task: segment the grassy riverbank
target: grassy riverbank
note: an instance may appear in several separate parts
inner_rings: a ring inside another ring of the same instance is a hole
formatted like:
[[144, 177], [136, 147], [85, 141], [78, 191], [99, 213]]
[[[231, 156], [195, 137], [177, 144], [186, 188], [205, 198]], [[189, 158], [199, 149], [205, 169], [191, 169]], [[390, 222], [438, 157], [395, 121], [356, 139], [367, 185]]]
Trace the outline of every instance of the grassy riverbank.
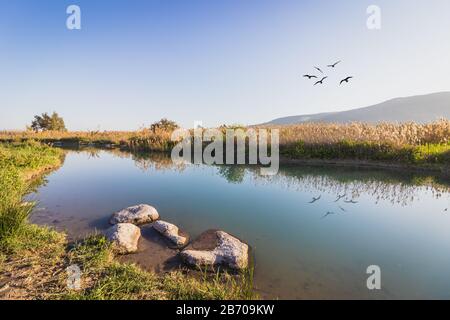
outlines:
[[356, 123], [339, 125], [335, 124], [307, 124], [278, 127], [280, 131], [280, 153], [292, 159], [307, 160], [311, 159], [328, 160], [339, 160], [372, 161], [422, 166], [450, 166], [450, 120], [441, 120], [430, 124], [405, 123], [401, 124], [391, 124], [387, 123], [374, 125]]
[[281, 153], [289, 158], [305, 160], [313, 159], [328, 160], [336, 160], [375, 161], [419, 166], [450, 165], [450, 143], [446, 144], [406, 145], [396, 145], [388, 143], [382, 144], [367, 142], [362, 142], [342, 141], [332, 144], [308, 144], [302, 141], [298, 141], [282, 149]]
[[[224, 273], [216, 274], [180, 271], [163, 274], [156, 274], [143, 271], [134, 265], [119, 263], [114, 259], [115, 254], [109, 242], [102, 235], [94, 235], [79, 243], [69, 243], [65, 234], [55, 231], [50, 228], [39, 226], [29, 223], [28, 219], [33, 207], [33, 203], [23, 203], [22, 198], [30, 189], [32, 177], [38, 177], [48, 170], [54, 169], [61, 165], [64, 155], [62, 150], [52, 148], [36, 143], [22, 143], [18, 144], [0, 144], [0, 299], [248, 299], [255, 298], [253, 293], [252, 274], [248, 272], [233, 276]], [[82, 271], [82, 288], [78, 291], [68, 289], [66, 268], [74, 264], [78, 265]]]
[[91, 145], [111, 147], [119, 147], [123, 149], [142, 151], [170, 151], [175, 144], [170, 139], [172, 131], [163, 129], [144, 129], [137, 131], [87, 131], [89, 132], [79, 131], [66, 132], [60, 131], [42, 131], [38, 132], [30, 131], [0, 131], [0, 142], [13, 143], [18, 143], [32, 140], [48, 144], [58, 144], [70, 146], [77, 145], [83, 146], [87, 145]]
[[[266, 129], [278, 129], [280, 136], [280, 151], [281, 155], [294, 160], [337, 160], [371, 161], [381, 163], [403, 165], [446, 170], [450, 165], [450, 120], [441, 120], [427, 124], [410, 123], [396, 124], [389, 123], [377, 124], [352, 123], [346, 124], [310, 123], [298, 125], [276, 126], [260, 126]], [[172, 131], [166, 128], [154, 127], [134, 132], [53, 132], [49, 131], [39, 132], [26, 131], [20, 132], [0, 132], [0, 141], [9, 142], [20, 142], [32, 140], [53, 144], [99, 145], [137, 151], [171, 151], [175, 143], [170, 140]], [[228, 127], [220, 127], [223, 132]], [[238, 127], [245, 131], [246, 127]]]

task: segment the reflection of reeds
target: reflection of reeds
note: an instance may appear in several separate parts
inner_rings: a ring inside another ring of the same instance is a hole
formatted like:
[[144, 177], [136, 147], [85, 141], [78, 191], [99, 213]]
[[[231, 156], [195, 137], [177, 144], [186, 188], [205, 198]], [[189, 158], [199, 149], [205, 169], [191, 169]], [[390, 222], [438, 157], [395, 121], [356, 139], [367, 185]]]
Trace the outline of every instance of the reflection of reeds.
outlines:
[[444, 182], [438, 182], [436, 177], [417, 174], [400, 174], [377, 171], [365, 170], [324, 170], [320, 168], [312, 167], [306, 167], [300, 168], [290, 167], [280, 168], [279, 174], [275, 176], [261, 176], [256, 168], [247, 167], [247, 171], [256, 184], [276, 184], [289, 189], [315, 194], [326, 193], [338, 196], [346, 194], [346, 198], [355, 200], [364, 195], [374, 198], [375, 202], [384, 201], [388, 201], [394, 204], [399, 204], [405, 206], [419, 199], [419, 195], [423, 192], [426, 192], [436, 199], [443, 197], [450, 197], [450, 185]]
[[165, 152], [132, 152], [120, 149], [115, 148], [109, 149], [103, 149], [92, 147], [81, 147], [83, 148], [71, 149], [72, 152], [83, 153], [87, 153], [90, 158], [100, 158], [100, 153], [105, 152], [119, 158], [124, 159], [132, 159], [137, 167], [143, 171], [154, 170], [160, 171], [169, 170], [176, 170], [181, 172], [186, 168], [187, 164], [185, 163], [174, 163], [171, 158], [169, 153]]
[[187, 163], [174, 163], [171, 158], [167, 153], [162, 153], [154, 152], [152, 153], [133, 153], [132, 157], [134, 161], [136, 166], [144, 171], [151, 169], [163, 171], [166, 170], [175, 170], [181, 172], [186, 168]]
[[[307, 167], [295, 167], [289, 166], [281, 167], [278, 175], [269, 177], [260, 175], [259, 166], [231, 165], [217, 165], [217, 174], [233, 184], [242, 183], [247, 176], [252, 178], [255, 183], [271, 184], [275, 183], [290, 189], [317, 194], [323, 193], [334, 194], [342, 199], [346, 198], [355, 200], [364, 194], [373, 197], [377, 202], [382, 200], [403, 205], [407, 205], [418, 199], [419, 194], [424, 191], [430, 193], [436, 199], [450, 195], [450, 184], [436, 176], [432, 176], [420, 173], [399, 172], [378, 170], [335, 168]], [[174, 164], [167, 153], [131, 153], [115, 150], [110, 150], [116, 156], [132, 158], [136, 166], [144, 171], [153, 170], [164, 171], [169, 170], [184, 171], [189, 164]]]
[[[262, 176], [258, 166], [217, 165], [217, 174], [233, 184], [242, 183], [246, 176], [251, 177], [255, 183], [271, 184], [275, 183], [290, 189], [317, 194], [324, 193], [339, 195], [346, 195], [346, 198], [355, 200], [362, 195], [368, 195], [377, 201], [388, 201], [394, 204], [407, 205], [418, 199], [421, 192], [427, 192], [437, 199], [446, 196], [450, 197], [450, 184], [434, 176], [418, 173], [392, 172], [377, 170], [354, 169], [332, 168], [325, 170], [319, 167], [281, 167], [279, 173], [275, 176]], [[132, 157], [138, 167], [145, 171], [150, 170], [176, 170], [181, 172], [186, 168], [187, 164], [174, 164], [169, 155], [162, 153], [141, 154], [136, 152]]]

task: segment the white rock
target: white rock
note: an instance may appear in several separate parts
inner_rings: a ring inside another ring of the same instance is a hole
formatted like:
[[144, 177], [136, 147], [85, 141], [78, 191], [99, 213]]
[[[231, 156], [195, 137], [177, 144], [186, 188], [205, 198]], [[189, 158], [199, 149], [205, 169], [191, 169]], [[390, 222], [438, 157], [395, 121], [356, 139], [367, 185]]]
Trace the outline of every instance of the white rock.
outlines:
[[141, 231], [140, 228], [130, 223], [118, 223], [106, 231], [106, 236], [108, 240], [112, 241], [115, 248], [119, 253], [123, 254], [135, 252], [138, 250], [138, 242], [141, 235]]
[[136, 225], [140, 225], [153, 222], [159, 219], [159, 215], [156, 209], [149, 205], [143, 204], [133, 206], [122, 210], [113, 214], [112, 218], [110, 219], [110, 223], [114, 225], [118, 223], [131, 223]]
[[217, 231], [216, 234], [218, 238], [218, 244], [216, 248], [211, 251], [205, 250], [184, 250], [180, 253], [182, 258], [187, 264], [194, 265], [206, 266], [223, 265], [233, 269], [245, 269], [248, 265], [248, 245], [242, 242], [236, 238], [223, 231]]
[[156, 230], [165, 237], [167, 238], [179, 247], [183, 246], [187, 243], [188, 239], [187, 237], [180, 236], [179, 233], [179, 228], [173, 224], [163, 221], [160, 220], [153, 223], [153, 228]]

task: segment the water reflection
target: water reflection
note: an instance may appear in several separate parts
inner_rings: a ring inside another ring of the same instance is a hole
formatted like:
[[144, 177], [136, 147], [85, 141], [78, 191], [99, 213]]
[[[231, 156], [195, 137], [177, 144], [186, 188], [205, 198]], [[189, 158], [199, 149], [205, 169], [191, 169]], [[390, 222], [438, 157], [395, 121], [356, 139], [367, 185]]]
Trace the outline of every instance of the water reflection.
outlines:
[[[314, 166], [281, 166], [279, 173], [275, 176], [266, 176], [260, 175], [259, 168], [255, 166], [233, 165], [217, 165], [217, 174], [233, 184], [243, 183], [246, 178], [253, 180], [255, 184], [278, 184], [285, 188], [302, 192], [309, 192], [314, 194], [327, 193], [335, 194], [337, 198], [336, 202], [342, 201], [355, 204], [362, 195], [367, 195], [373, 198], [377, 204], [381, 200], [405, 206], [409, 205], [419, 198], [422, 191], [430, 192], [436, 200], [450, 192], [450, 181], [436, 175], [414, 172], [409, 172], [405, 170], [391, 170], [341, 167], [335, 166], [328, 167]], [[156, 170], [175, 170], [181, 172], [194, 164], [182, 163], [174, 164], [167, 153], [131, 153], [115, 149], [107, 151], [117, 157], [132, 159], [137, 167], [143, 171]], [[99, 149], [84, 149], [77, 152], [88, 152], [91, 157], [98, 157]]]
[[[32, 197], [39, 201], [39, 206], [32, 218], [34, 222], [56, 226], [76, 237], [109, 227], [108, 221], [112, 213], [125, 207], [139, 203], [149, 203], [157, 207], [163, 218], [178, 225], [194, 238], [207, 229], [223, 229], [245, 240], [254, 248], [256, 265], [255, 280], [257, 287], [271, 297], [292, 298], [398, 298], [449, 297], [450, 277], [441, 278], [450, 267], [450, 234], [450, 216], [443, 211], [450, 205], [449, 184], [438, 177], [422, 173], [334, 167], [282, 166], [277, 176], [261, 176], [259, 168], [250, 166], [214, 166], [173, 163], [167, 154], [135, 154], [114, 150], [87, 149], [68, 152], [64, 167], [47, 177], [48, 183], [40, 187]], [[158, 252], [158, 258], [171, 255], [146, 232], [142, 236], [151, 248], [136, 255], [137, 262], [147, 266], [158, 260], [149, 252]], [[367, 292], [365, 269], [372, 264], [380, 265], [383, 271], [384, 289], [380, 293]]]
[[364, 195], [370, 196], [377, 203], [382, 200], [387, 201], [405, 206], [410, 204], [419, 199], [421, 193], [425, 192], [429, 192], [434, 198], [439, 199], [444, 195], [448, 195], [450, 188], [450, 184], [436, 176], [417, 173], [399, 172], [388, 171], [377, 169], [349, 168], [343, 168], [305, 167], [282, 167], [278, 175], [274, 177], [269, 177], [259, 176], [253, 172], [253, 177], [257, 183], [265, 183], [270, 184], [277, 183], [289, 189], [294, 189], [299, 191], [317, 193], [331, 193], [337, 196], [336, 202], [341, 201], [348, 203], [356, 203], [357, 199]]

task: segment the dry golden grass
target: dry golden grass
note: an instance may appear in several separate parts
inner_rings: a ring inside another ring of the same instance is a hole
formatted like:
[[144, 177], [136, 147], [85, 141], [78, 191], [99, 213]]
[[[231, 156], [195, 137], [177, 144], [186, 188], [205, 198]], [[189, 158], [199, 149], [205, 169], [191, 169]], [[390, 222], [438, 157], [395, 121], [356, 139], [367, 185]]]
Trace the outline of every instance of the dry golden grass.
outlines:
[[169, 151], [175, 146], [176, 142], [171, 141], [171, 136], [173, 131], [162, 129], [156, 128], [152, 130], [150, 129], [144, 129], [139, 131], [132, 134], [127, 144], [130, 149], [138, 151], [142, 150], [143, 151], [147, 150], [156, 151]]
[[78, 131], [65, 132], [55, 131], [44, 131], [40, 132], [28, 131], [0, 131], [0, 142], [19, 142], [33, 140], [48, 143], [62, 142], [63, 143], [116, 145], [135, 150], [144, 150], [167, 151], [173, 146], [172, 142], [170, 141], [171, 131], [156, 128], [155, 130], [145, 129], [137, 131], [92, 131], [88, 132]]
[[297, 125], [273, 126], [263, 126], [267, 128], [276, 128], [280, 130], [280, 145], [286, 145], [301, 141], [308, 144], [334, 144], [342, 141], [363, 142], [379, 144], [389, 144], [399, 146], [408, 145], [412, 146], [428, 144], [446, 144], [450, 142], [450, 120], [443, 119], [426, 125], [412, 122], [399, 124], [391, 123], [370, 124], [364, 123], [337, 124], [323, 123], [309, 123]]
[[10, 141], [33, 140], [53, 142], [58, 141], [76, 141], [89, 143], [90, 142], [101, 142], [119, 144], [127, 142], [136, 132], [120, 131], [106, 131], [102, 132], [98, 131], [72, 131], [68, 132], [54, 131], [43, 131], [39, 132], [29, 131], [0, 131], [0, 141]]
[[[273, 126], [262, 126], [259, 128], [276, 128], [280, 130], [280, 143], [284, 145], [300, 141], [310, 144], [333, 144], [341, 141], [366, 142], [383, 144], [404, 145], [445, 144], [450, 143], [450, 120], [442, 119], [436, 122], [425, 124], [420, 124], [412, 122], [399, 124], [391, 123], [370, 124], [364, 123], [335, 124], [331, 123], [308, 123], [297, 125]], [[137, 131], [93, 131], [87, 132], [79, 131], [65, 132], [45, 131], [41, 132], [27, 131], [0, 131], [0, 141], [10, 141], [33, 140], [53, 142], [58, 141], [68, 142], [97, 143], [125, 145], [135, 148], [151, 149], [153, 148], [158, 150], [166, 148], [171, 145], [170, 138], [172, 131], [161, 129], [144, 129]]]
[[[334, 124], [326, 123], [310, 123], [298, 125], [274, 126], [263, 126], [259, 128], [280, 129], [280, 151], [285, 155], [294, 158], [374, 160], [416, 163], [449, 163], [450, 155], [450, 120], [443, 119], [432, 123], [420, 124], [411, 122], [398, 124], [392, 123], [369, 124], [365, 123]], [[174, 128], [167, 128], [163, 126], [154, 126], [150, 129], [144, 129], [133, 132], [122, 131], [88, 132], [57, 132], [47, 131], [43, 132], [21, 131], [14, 132], [0, 131], [0, 141], [12, 141], [35, 140], [47, 143], [53, 143], [57, 142], [87, 145], [91, 144], [105, 146], [110, 145], [119, 146], [124, 149], [136, 151], [170, 151], [176, 143], [170, 140]]]

